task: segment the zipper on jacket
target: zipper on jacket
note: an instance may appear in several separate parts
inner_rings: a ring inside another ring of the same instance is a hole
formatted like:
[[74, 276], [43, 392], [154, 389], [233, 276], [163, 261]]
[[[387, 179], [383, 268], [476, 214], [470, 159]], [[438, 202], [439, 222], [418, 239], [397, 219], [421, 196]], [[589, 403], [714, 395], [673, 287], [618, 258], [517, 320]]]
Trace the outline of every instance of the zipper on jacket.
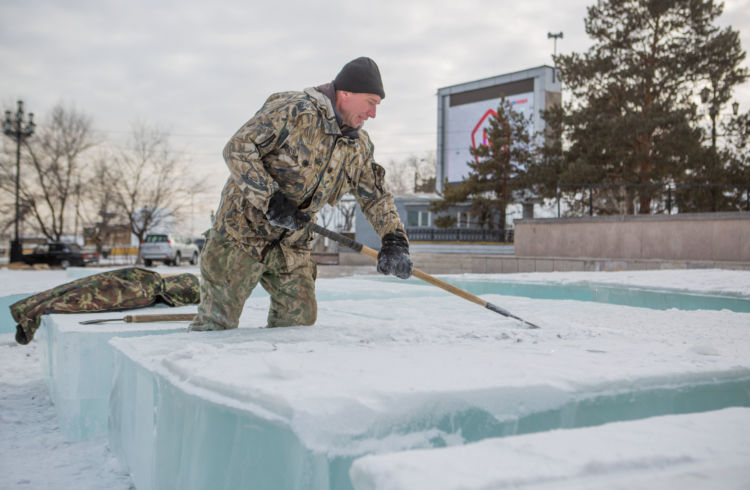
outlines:
[[338, 142], [342, 137], [342, 135], [335, 135], [333, 144], [327, 156], [325, 166], [321, 168], [319, 177], [312, 191], [306, 198], [300, 206], [302, 209], [307, 208], [310, 204], [316, 193], [321, 183], [330, 164], [332, 157], [333, 153]]

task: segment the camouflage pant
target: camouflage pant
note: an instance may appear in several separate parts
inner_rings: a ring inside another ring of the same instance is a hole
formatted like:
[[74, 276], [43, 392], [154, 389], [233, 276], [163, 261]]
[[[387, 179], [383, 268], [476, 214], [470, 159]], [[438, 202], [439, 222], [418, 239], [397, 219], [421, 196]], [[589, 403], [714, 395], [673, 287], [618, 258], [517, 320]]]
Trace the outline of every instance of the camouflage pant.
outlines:
[[314, 324], [317, 317], [317, 306], [315, 296], [316, 265], [313, 260], [291, 271], [287, 270], [281, 248], [275, 245], [267, 254], [264, 262], [260, 262], [215, 230], [211, 230], [201, 254], [201, 276], [200, 287], [201, 299], [196, 317], [188, 328], [192, 331], [219, 330], [236, 328], [245, 302], [259, 282], [270, 295], [271, 304], [267, 320], [267, 327], [277, 327]]

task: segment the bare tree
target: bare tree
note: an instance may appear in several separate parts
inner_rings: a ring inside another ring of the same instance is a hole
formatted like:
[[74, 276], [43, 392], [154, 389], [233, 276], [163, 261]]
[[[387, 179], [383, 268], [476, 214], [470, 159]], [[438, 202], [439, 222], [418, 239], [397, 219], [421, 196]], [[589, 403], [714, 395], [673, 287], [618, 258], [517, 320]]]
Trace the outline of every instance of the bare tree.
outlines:
[[385, 164], [386, 172], [386, 184], [391, 192], [395, 195], [404, 195], [416, 193], [417, 189], [423, 187], [423, 184], [430, 179], [434, 179], [436, 170], [436, 158], [434, 152], [428, 152], [422, 156], [411, 155], [403, 160], [399, 161], [392, 160]]
[[88, 238], [92, 240], [101, 255], [104, 251], [104, 244], [109, 241], [113, 224], [119, 219], [121, 224], [124, 219], [122, 214], [118, 213], [113, 198], [115, 194], [115, 182], [108, 167], [110, 160], [103, 154], [95, 159], [91, 173], [81, 188], [81, 193], [78, 197], [86, 204], [77, 210], [76, 217], [81, 219], [83, 226], [87, 227], [90, 231]]
[[9, 139], [2, 137], [2, 149], [0, 152], [0, 192], [0, 223], [0, 234], [8, 233], [14, 222], [15, 216], [14, 212], [15, 200], [15, 149], [10, 149]]
[[[325, 228], [329, 228], [332, 225], [336, 218], [337, 207], [331, 206], [330, 204], [326, 204], [323, 208], [317, 215], [317, 221], [319, 225]], [[327, 245], [328, 239], [321, 235], [316, 234], [312, 243], [312, 249], [319, 252], [327, 250]]]
[[336, 207], [344, 221], [339, 225], [339, 231], [344, 232], [349, 232], [353, 230], [354, 224], [354, 219], [357, 207], [354, 198], [345, 198], [339, 201], [336, 206]]
[[85, 157], [86, 153], [97, 144], [93, 135], [90, 118], [74, 109], [58, 104], [52, 110], [50, 117], [38, 127], [35, 135], [27, 140], [24, 145], [25, 152], [24, 167], [30, 171], [22, 171], [20, 189], [21, 199], [41, 233], [49, 239], [59, 241], [66, 231], [66, 218], [70, 201], [75, 195], [87, 164]]
[[127, 218], [132, 233], [138, 238], [139, 242], [143, 240], [148, 232], [161, 226], [167, 226], [171, 224], [170, 220], [179, 219], [190, 206], [190, 195], [204, 192], [203, 186], [197, 178], [190, 180], [187, 163], [170, 146], [168, 133], [151, 125], [140, 122], [134, 124], [128, 143], [125, 147], [113, 152], [111, 164], [106, 165], [108, 178], [114, 185], [112, 189], [112, 201], [116, 211]]

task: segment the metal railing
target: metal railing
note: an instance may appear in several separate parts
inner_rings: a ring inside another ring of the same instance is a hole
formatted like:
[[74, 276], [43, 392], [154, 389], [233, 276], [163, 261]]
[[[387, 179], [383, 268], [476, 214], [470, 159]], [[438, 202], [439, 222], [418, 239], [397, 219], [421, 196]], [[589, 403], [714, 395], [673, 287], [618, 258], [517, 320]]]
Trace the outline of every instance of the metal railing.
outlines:
[[511, 243], [513, 242], [514, 233], [512, 229], [500, 230], [491, 230], [476, 228], [455, 228], [447, 229], [412, 227], [407, 227], [406, 231], [410, 241], [430, 241], [445, 242], [449, 241], [470, 242], [488, 242]]

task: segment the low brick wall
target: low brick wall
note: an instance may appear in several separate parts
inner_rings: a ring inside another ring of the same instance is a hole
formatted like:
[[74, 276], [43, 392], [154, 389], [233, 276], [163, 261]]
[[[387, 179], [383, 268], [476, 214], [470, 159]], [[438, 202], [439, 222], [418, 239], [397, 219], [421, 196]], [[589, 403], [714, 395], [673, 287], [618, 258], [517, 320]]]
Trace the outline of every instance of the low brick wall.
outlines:
[[647, 270], [715, 268], [743, 270], [750, 270], [750, 262], [708, 261], [690, 260], [630, 259], [581, 258], [559, 257], [538, 257], [498, 255], [421, 254], [420, 254], [413, 254], [415, 267], [432, 274], [486, 273], [490, 274], [505, 273], [545, 272], [596, 271]]
[[515, 221], [515, 256], [602, 259], [689, 261], [750, 263], [750, 213], [708, 213], [699, 214], [615, 216], [569, 219], [538, 219]]

